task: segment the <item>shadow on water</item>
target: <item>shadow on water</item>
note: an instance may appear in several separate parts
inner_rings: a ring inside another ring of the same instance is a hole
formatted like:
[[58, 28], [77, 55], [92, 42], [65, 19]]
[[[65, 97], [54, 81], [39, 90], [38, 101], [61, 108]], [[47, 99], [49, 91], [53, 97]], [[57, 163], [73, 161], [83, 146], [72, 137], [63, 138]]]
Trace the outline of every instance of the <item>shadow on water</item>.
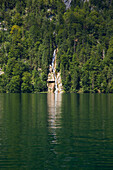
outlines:
[[113, 94], [0, 94], [0, 169], [44, 169], [85, 169], [89, 170], [94, 169], [107, 169], [113, 169], [113, 101]]

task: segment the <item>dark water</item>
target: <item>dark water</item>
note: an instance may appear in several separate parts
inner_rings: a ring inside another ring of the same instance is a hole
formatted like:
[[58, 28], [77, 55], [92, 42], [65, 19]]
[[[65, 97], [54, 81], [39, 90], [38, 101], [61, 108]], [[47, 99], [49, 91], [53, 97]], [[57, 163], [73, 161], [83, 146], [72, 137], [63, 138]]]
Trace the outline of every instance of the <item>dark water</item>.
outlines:
[[107, 169], [105, 170], [113, 169], [113, 94], [60, 94], [56, 95], [52, 94], [0, 94], [0, 169], [11, 169], [18, 170], [22, 169], [30, 170], [28, 169], [39, 170], [57, 170], [64, 169], [68, 170], [72, 169], [81, 170], [89, 170], [96, 169], [102, 170]]

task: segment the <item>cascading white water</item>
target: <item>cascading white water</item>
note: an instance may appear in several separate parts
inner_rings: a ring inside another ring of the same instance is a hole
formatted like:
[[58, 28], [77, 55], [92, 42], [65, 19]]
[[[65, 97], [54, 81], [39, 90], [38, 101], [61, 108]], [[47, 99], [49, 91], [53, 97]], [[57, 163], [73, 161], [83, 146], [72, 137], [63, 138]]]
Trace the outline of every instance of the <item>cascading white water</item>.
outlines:
[[53, 53], [52, 64], [52, 70], [54, 74], [55, 70], [54, 66], [55, 64], [54, 65], [55, 60], [56, 50], [56, 48]]
[[55, 93], [59, 92], [58, 91], [57, 80], [56, 72], [55, 63], [56, 52], [56, 48], [53, 53], [52, 64], [52, 70], [54, 74], [55, 82]]
[[57, 94], [58, 93], [62, 93], [63, 91], [63, 89], [61, 77], [61, 73], [56, 71], [56, 60], [58, 49], [55, 49], [53, 53], [52, 61], [50, 66], [49, 67], [49, 72], [47, 82], [48, 92], [53, 92]]
[[71, 1], [73, 0], [63, 0], [63, 1], [66, 6], [66, 10], [70, 8], [71, 6]]
[[57, 78], [55, 74], [55, 93], [58, 93], [58, 89], [57, 82]]

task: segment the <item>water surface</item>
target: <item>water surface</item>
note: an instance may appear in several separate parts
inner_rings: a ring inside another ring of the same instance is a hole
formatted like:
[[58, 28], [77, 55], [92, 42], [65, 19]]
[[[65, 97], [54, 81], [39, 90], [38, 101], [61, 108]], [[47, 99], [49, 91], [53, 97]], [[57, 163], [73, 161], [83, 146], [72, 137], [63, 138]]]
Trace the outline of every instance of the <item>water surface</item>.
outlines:
[[104, 170], [113, 169], [113, 94], [0, 94], [0, 169], [28, 169], [56, 170], [65, 169], [90, 170], [95, 169]]

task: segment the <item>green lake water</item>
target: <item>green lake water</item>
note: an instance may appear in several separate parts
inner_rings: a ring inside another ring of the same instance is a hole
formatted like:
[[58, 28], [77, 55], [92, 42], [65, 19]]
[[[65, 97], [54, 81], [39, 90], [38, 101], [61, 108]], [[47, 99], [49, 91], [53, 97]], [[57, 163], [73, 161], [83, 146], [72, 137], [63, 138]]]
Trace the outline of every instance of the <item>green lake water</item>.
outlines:
[[0, 94], [0, 169], [29, 170], [57, 170], [64, 169], [68, 170], [72, 169], [77, 170], [105, 170], [113, 169], [113, 94]]

